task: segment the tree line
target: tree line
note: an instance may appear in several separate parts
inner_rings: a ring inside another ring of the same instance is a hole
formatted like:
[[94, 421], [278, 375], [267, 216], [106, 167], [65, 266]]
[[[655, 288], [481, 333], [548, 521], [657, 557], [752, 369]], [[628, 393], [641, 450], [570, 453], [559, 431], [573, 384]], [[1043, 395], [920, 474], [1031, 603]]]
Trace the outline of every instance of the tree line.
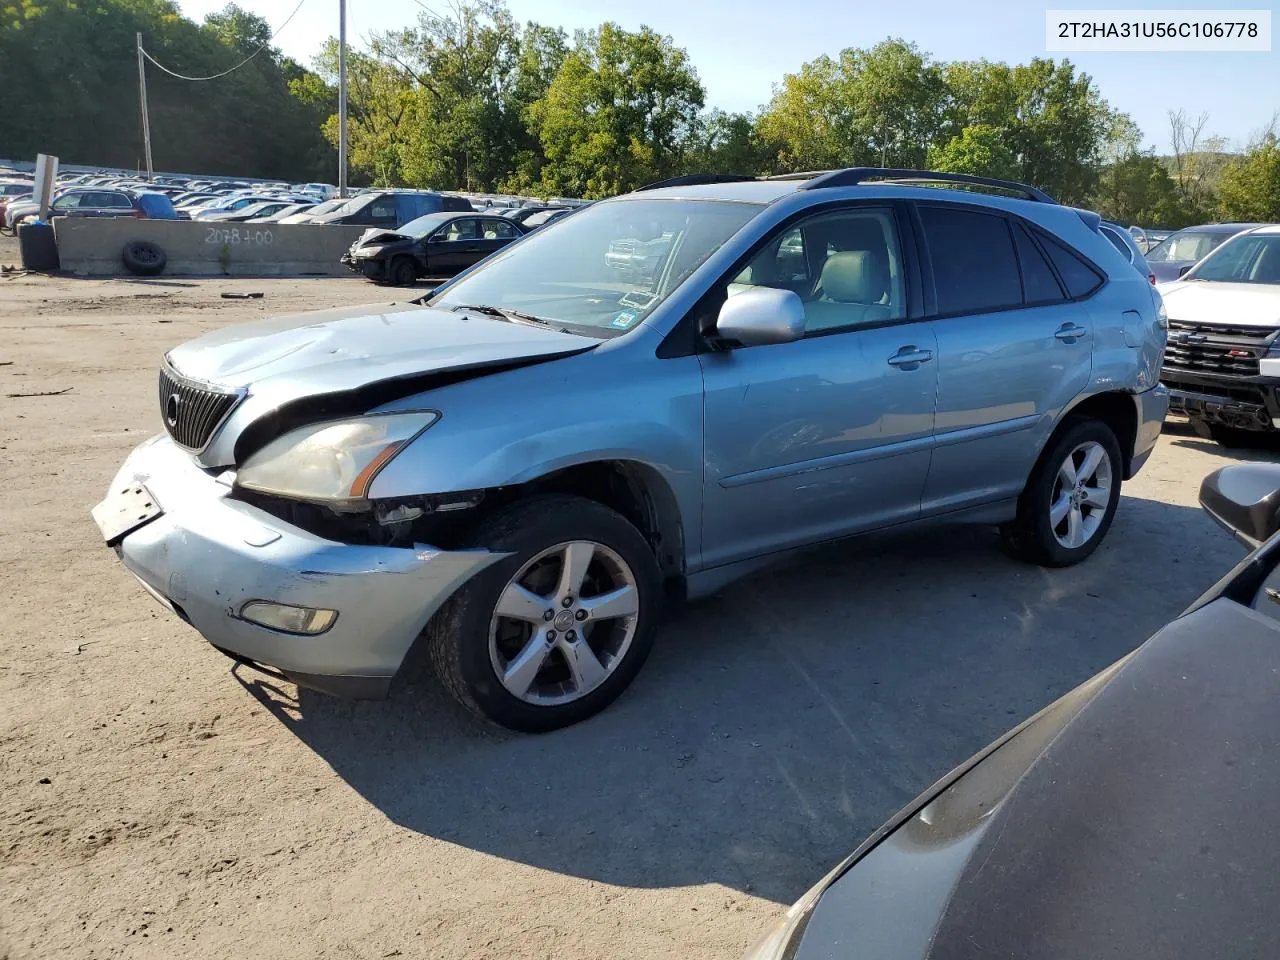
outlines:
[[[1123, 222], [1172, 227], [1215, 219], [1280, 219], [1280, 157], [1274, 120], [1238, 155], [1205, 133], [1207, 120], [1171, 112], [1168, 156], [1141, 151], [1142, 136], [1130, 118], [1110, 106], [1092, 79], [1067, 61], [1037, 58], [1016, 66], [984, 60], [941, 62], [900, 38], [815, 59], [779, 80], [769, 101], [752, 113], [710, 108], [695, 67], [674, 40], [645, 27], [631, 32], [611, 23], [570, 35], [556, 26], [517, 22], [501, 0], [459, 0], [437, 12], [424, 9], [415, 27], [377, 32], [348, 56], [350, 157], [353, 183], [589, 197], [606, 196], [688, 172], [769, 174], [856, 165], [925, 168], [1019, 180]], [[270, 24], [231, 5], [198, 25], [182, 17], [168, 0], [0, 0], [0, 88], [11, 93], [0, 133], [0, 153], [54, 152], [81, 161], [135, 167], [141, 142], [132, 34], [140, 29], [153, 56], [182, 74], [218, 73], [267, 43], [262, 55], [223, 79], [195, 85], [147, 68], [156, 163], [159, 168], [332, 182], [337, 138], [337, 43], [329, 40], [308, 69], [270, 48]]]

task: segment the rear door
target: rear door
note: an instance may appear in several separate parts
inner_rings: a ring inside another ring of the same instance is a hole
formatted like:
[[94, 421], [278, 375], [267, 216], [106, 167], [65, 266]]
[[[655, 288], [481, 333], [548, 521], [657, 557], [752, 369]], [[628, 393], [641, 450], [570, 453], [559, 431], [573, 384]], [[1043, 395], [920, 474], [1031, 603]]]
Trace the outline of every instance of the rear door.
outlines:
[[520, 235], [518, 228], [505, 217], [489, 217], [480, 219], [480, 236], [476, 254], [468, 266], [490, 255], [516, 238]]
[[938, 387], [934, 452], [922, 504], [925, 516], [1018, 496], [1059, 412], [1089, 385], [1092, 369], [1092, 323], [1088, 308], [1072, 300], [1054, 259], [1089, 273], [1092, 283], [1077, 280], [1075, 289], [1092, 291], [1103, 282], [1080, 258], [1020, 221], [984, 207], [946, 203], [917, 204], [926, 255], [931, 268], [938, 351]]

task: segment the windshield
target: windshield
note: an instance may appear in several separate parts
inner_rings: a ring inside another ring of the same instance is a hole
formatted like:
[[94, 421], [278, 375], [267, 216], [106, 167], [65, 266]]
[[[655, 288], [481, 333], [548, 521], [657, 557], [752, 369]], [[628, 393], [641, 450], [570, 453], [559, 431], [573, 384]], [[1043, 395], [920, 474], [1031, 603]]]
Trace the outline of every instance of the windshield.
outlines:
[[1280, 233], [1238, 235], [1225, 244], [1209, 258], [1187, 273], [1183, 279], [1193, 280], [1280, 285]]
[[428, 214], [410, 221], [403, 226], [396, 229], [396, 233], [412, 237], [416, 239], [423, 239], [449, 220], [456, 218], [456, 213], [437, 213], [435, 214]]
[[431, 301], [434, 306], [485, 305], [523, 312], [595, 336], [611, 336], [632, 328], [648, 316], [703, 262], [760, 211], [760, 205], [734, 202], [656, 199], [630, 199], [596, 204], [567, 218], [553, 230], [539, 231], [489, 259], [475, 272], [451, 284]]
[[1175, 233], [1153, 247], [1146, 255], [1147, 262], [1198, 261], [1231, 237], [1230, 233], [1187, 230]]

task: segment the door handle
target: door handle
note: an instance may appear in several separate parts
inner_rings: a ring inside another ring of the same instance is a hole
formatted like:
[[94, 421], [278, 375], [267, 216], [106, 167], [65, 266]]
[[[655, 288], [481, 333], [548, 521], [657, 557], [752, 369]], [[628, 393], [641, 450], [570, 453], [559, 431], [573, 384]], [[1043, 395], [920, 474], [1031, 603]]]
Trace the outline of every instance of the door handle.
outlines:
[[1066, 343], [1073, 343], [1087, 335], [1087, 329], [1073, 323], [1068, 323], [1062, 325], [1054, 334], [1055, 338]]
[[897, 353], [891, 356], [887, 361], [889, 365], [906, 370], [916, 369], [920, 364], [931, 361], [934, 355], [932, 350], [918, 348], [914, 345], [900, 347]]

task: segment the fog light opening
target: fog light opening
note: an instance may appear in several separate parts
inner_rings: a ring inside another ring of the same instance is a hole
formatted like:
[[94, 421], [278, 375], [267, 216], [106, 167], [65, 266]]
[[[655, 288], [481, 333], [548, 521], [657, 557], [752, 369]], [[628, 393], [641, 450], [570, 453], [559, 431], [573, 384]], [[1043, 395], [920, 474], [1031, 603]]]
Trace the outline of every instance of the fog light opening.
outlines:
[[242, 619], [270, 629], [292, 634], [312, 636], [321, 634], [331, 628], [338, 616], [337, 611], [326, 609], [315, 609], [259, 600], [244, 603], [239, 614]]

